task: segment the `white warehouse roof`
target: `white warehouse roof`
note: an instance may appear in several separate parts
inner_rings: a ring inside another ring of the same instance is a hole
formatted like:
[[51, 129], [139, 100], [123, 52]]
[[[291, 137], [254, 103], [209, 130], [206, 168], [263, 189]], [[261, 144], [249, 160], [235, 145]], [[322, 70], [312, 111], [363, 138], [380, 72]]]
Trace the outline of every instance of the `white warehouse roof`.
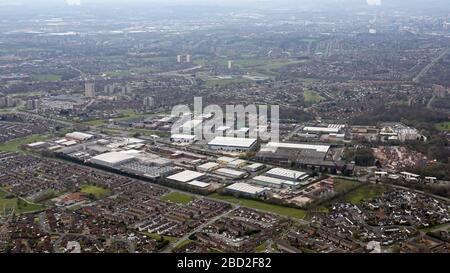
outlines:
[[210, 186], [210, 183], [201, 182], [201, 181], [194, 180], [194, 181], [188, 183], [189, 185], [201, 188], [206, 188]]
[[181, 134], [174, 134], [170, 136], [172, 137], [170, 138], [175, 139], [184, 139], [193, 140], [197, 137], [195, 135]]
[[338, 133], [340, 129], [341, 128], [325, 127], [305, 127], [304, 126], [303, 131], [311, 132], [315, 132], [332, 133]]
[[329, 145], [306, 144], [294, 143], [282, 143], [274, 142], [270, 142], [264, 147], [273, 148], [284, 148], [297, 149], [314, 150], [317, 152], [328, 152], [331, 146]]
[[243, 138], [223, 137], [217, 137], [208, 143], [209, 145], [220, 146], [227, 146], [236, 147], [249, 148], [256, 143], [257, 139]]
[[199, 166], [197, 166], [197, 169], [201, 171], [211, 171], [219, 167], [219, 164], [218, 164], [214, 162], [208, 162]]
[[202, 173], [188, 170], [185, 170], [185, 171], [178, 173], [168, 177], [168, 179], [173, 180], [178, 182], [182, 182], [184, 183], [192, 181], [196, 179], [198, 179], [204, 176], [206, 174]]
[[134, 159], [136, 155], [130, 154], [131, 153], [117, 152], [109, 152], [107, 153], [101, 154], [92, 158], [91, 157], [91, 162], [99, 164], [108, 165], [115, 165]]
[[306, 175], [308, 175], [304, 172], [296, 171], [287, 169], [279, 168], [274, 168], [266, 172], [267, 175], [271, 175], [276, 176], [293, 179], [297, 180]]
[[79, 132], [73, 132], [65, 135], [66, 139], [67, 138], [78, 140], [88, 140], [94, 137], [93, 135], [85, 133]]
[[230, 190], [248, 194], [255, 195], [262, 193], [266, 190], [265, 189], [260, 187], [253, 186], [249, 184], [245, 183], [235, 183], [227, 187], [228, 190]]

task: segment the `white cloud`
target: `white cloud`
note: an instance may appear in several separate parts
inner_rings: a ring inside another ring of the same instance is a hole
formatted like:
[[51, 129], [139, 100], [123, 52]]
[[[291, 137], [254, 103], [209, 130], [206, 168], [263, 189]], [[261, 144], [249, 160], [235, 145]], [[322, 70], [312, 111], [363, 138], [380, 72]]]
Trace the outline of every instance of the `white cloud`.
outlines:
[[81, 5], [81, 0], [66, 0], [67, 5], [72, 6], [77, 6]]
[[381, 4], [381, 0], [367, 0], [367, 4], [371, 6], [380, 6]]

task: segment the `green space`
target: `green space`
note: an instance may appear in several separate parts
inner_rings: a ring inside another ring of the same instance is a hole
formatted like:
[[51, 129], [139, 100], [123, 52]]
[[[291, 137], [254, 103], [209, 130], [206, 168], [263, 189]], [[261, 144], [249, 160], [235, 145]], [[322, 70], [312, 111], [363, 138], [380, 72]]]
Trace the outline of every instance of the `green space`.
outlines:
[[210, 78], [205, 80], [205, 85], [209, 87], [223, 87], [232, 84], [236, 84], [251, 83], [252, 81], [248, 79], [241, 78], [223, 79]]
[[57, 82], [61, 80], [61, 76], [60, 75], [52, 74], [34, 74], [36, 75], [32, 75], [32, 77], [31, 77], [33, 81], [48, 82]]
[[307, 90], [303, 92], [304, 101], [308, 103], [317, 103], [325, 100], [325, 98], [321, 96], [321, 95], [314, 91], [308, 90]]
[[334, 189], [336, 193], [348, 192], [349, 191], [361, 185], [361, 183], [357, 181], [350, 180], [339, 178], [334, 178]]
[[112, 77], [125, 77], [133, 75], [141, 75], [145, 74], [154, 73], [158, 71], [154, 68], [150, 67], [137, 67], [139, 68], [134, 68], [127, 70], [119, 70], [109, 71], [105, 73], [107, 76]]
[[144, 232], [142, 233], [154, 239], [155, 240], [160, 241], [161, 239], [163, 240], [170, 241], [168, 242], [172, 243], [179, 239], [176, 237], [160, 235], [155, 233]]
[[81, 187], [81, 192], [86, 194], [94, 196], [96, 199], [100, 199], [109, 196], [111, 193], [112, 192], [108, 189], [103, 188], [98, 186], [92, 185], [85, 185]]
[[299, 209], [287, 207], [279, 205], [270, 204], [260, 201], [234, 197], [232, 196], [222, 195], [215, 193], [208, 196], [209, 198], [225, 201], [247, 207], [260, 210], [269, 212], [288, 217], [303, 219], [306, 217], [306, 211]]
[[195, 200], [195, 197], [185, 194], [178, 192], [171, 192], [161, 197], [162, 200], [169, 201], [176, 203], [182, 204], [186, 204], [190, 202]]
[[264, 241], [263, 243], [262, 243], [256, 247], [255, 246], [254, 252], [257, 253], [261, 253], [265, 251], [266, 249], [266, 245]]
[[381, 195], [387, 191], [388, 191], [388, 187], [384, 185], [380, 185], [370, 184], [371, 185], [366, 185], [359, 188], [355, 190], [350, 192], [343, 197], [344, 200], [353, 204], [359, 204], [365, 201], [369, 200], [373, 198]]
[[16, 152], [21, 150], [22, 145], [24, 145], [32, 143], [46, 140], [48, 137], [44, 135], [30, 135], [30, 136], [23, 138], [17, 139], [4, 143], [0, 144], [0, 151], [11, 152]]
[[277, 77], [279, 74], [278, 70], [290, 65], [300, 64], [306, 62], [305, 60], [299, 61], [294, 60], [278, 59], [265, 59], [267, 60], [261, 59], [246, 59], [244, 60], [239, 60], [234, 62], [235, 66], [248, 72], [256, 72], [262, 74], [266, 76]]
[[38, 204], [30, 203], [20, 198], [15, 197], [14, 195], [0, 189], [0, 214], [2, 214], [5, 210], [5, 212], [14, 209], [16, 214], [18, 214], [37, 211], [44, 209], [44, 205]]
[[442, 122], [444, 123], [439, 123], [435, 125], [435, 126], [437, 130], [450, 132], [450, 122]]

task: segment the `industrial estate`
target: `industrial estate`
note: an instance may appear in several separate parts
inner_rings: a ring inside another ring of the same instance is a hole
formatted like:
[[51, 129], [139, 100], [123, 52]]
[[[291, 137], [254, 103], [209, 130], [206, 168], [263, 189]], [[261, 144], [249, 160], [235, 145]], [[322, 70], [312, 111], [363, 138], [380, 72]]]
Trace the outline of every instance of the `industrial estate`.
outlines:
[[[174, 4], [149, 4], [146, 12], [130, 4], [117, 9], [100, 4], [59, 2], [57, 8], [29, 4], [30, 14], [12, 5], [0, 6], [0, 220], [0, 253], [432, 253], [449, 253], [450, 246], [450, 20], [448, 6], [425, 9], [362, 0], [347, 9], [311, 2], [301, 7], [287, 3], [279, 10], [270, 3], [257, 6], [233, 1], [222, 6], [193, 4], [188, 8], [199, 12], [195, 15]], [[213, 105], [227, 113], [231, 104], [245, 111], [230, 120], [208, 108]], [[279, 107], [279, 116], [260, 117], [263, 105]], [[202, 114], [192, 111], [195, 98], [203, 98]], [[185, 105], [183, 114], [172, 110], [179, 105]], [[207, 136], [198, 134], [205, 126], [210, 129]], [[265, 137], [276, 132], [277, 138]]]

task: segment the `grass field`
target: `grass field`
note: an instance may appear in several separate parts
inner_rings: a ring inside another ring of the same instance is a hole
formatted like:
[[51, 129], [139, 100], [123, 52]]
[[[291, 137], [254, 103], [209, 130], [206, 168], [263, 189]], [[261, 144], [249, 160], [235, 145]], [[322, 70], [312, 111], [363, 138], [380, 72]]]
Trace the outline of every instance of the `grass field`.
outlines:
[[60, 75], [52, 74], [35, 74], [37, 75], [32, 75], [32, 80], [36, 81], [45, 82], [57, 82], [61, 80], [61, 76]]
[[450, 132], [450, 122], [442, 122], [444, 123], [439, 123], [435, 125], [436, 128], [441, 131], [446, 131]]
[[149, 67], [140, 67], [136, 68], [133, 68], [129, 70], [118, 70], [106, 72], [105, 74], [110, 77], [126, 77], [132, 75], [142, 75], [157, 72], [157, 70], [153, 68]]
[[339, 193], [349, 191], [354, 188], [360, 185], [361, 185], [361, 183], [356, 181], [349, 180], [338, 178], [334, 178], [334, 188], [335, 192]]
[[255, 246], [254, 252], [257, 253], [261, 253], [265, 251], [266, 249], [266, 245], [264, 241], [263, 243], [262, 243], [256, 247]]
[[353, 191], [349, 193], [343, 197], [344, 200], [353, 204], [359, 204], [365, 200], [370, 200], [370, 199], [380, 195], [388, 190], [388, 187], [383, 185], [376, 185], [370, 184], [372, 185], [366, 185]]
[[10, 194], [0, 189], [0, 214], [3, 213], [3, 210], [8, 211], [12, 209], [14, 209], [16, 214], [38, 211], [44, 208], [44, 206], [39, 204], [29, 203]]
[[84, 185], [83, 187], [82, 185], [81, 191], [82, 193], [89, 194], [95, 196], [95, 198], [100, 199], [109, 196], [111, 193], [112, 192], [108, 189], [107, 189], [93, 185]]
[[320, 95], [316, 92], [308, 90], [307, 90], [303, 92], [303, 95], [305, 102], [312, 103], [317, 103], [325, 100], [325, 98]]
[[161, 197], [162, 200], [169, 201], [176, 203], [182, 204], [186, 204], [190, 202], [195, 200], [195, 197], [185, 194], [178, 192], [171, 192]]
[[251, 83], [251, 81], [247, 79], [239, 78], [235, 78], [231, 79], [209, 79], [205, 80], [205, 85], [209, 87], [222, 87], [233, 84], [250, 83]]
[[161, 237], [165, 240], [170, 241], [168, 242], [172, 243], [179, 239], [176, 237], [166, 236], [153, 233], [145, 232], [142, 233], [154, 239], [155, 240], [159, 241], [161, 238]]
[[256, 209], [273, 213], [288, 217], [300, 219], [304, 219], [306, 216], [306, 211], [299, 209], [286, 207], [278, 205], [269, 204], [261, 201], [246, 199], [240, 198], [236, 198], [232, 196], [226, 196], [215, 193], [207, 197], [214, 199], [221, 200], [237, 204], [242, 206]]
[[17, 139], [4, 143], [0, 144], [0, 151], [12, 152], [16, 152], [21, 150], [21, 146], [24, 145], [36, 142], [42, 141], [47, 139], [48, 137], [44, 135], [30, 135], [30, 136], [23, 138]]

